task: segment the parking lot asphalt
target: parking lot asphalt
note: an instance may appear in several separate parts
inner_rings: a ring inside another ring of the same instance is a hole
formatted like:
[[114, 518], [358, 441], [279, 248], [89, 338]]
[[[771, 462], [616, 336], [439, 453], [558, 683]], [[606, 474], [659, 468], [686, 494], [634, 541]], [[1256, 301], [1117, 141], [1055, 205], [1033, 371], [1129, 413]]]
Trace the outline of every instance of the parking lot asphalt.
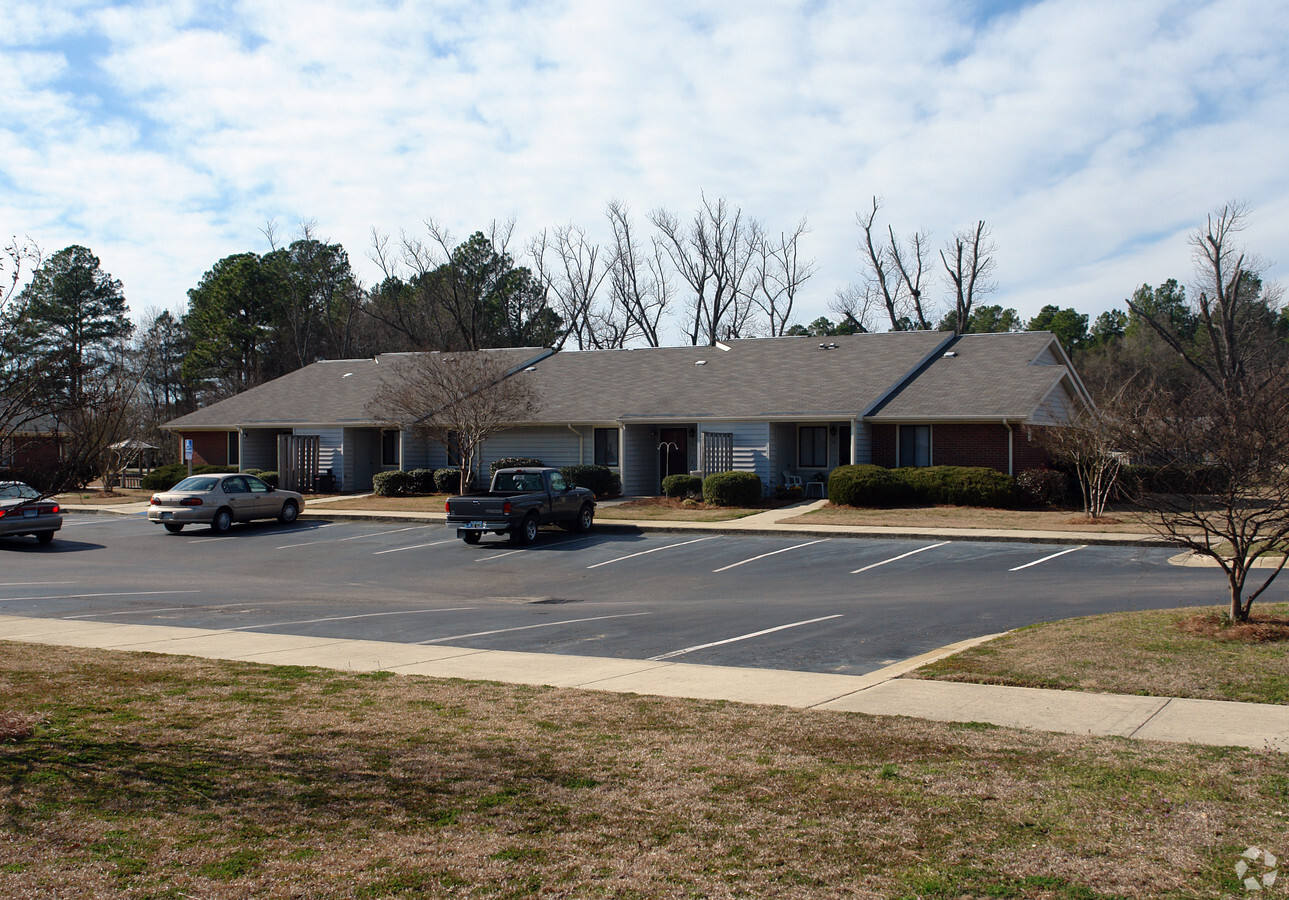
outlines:
[[219, 538], [200, 531], [168, 536], [125, 510], [115, 520], [72, 516], [55, 547], [56, 572], [43, 548], [13, 552], [0, 579], [0, 638], [423, 674], [734, 700], [1102, 734], [1289, 749], [1289, 708], [998, 688], [899, 679], [898, 675], [974, 640], [1024, 623], [1108, 608], [1190, 605], [1215, 597], [1213, 575], [1168, 565], [1172, 550], [1159, 546], [1070, 544], [1054, 547], [1013, 534], [1008, 544], [935, 535], [859, 541], [778, 532], [774, 522], [689, 534], [616, 529], [581, 539], [553, 531], [532, 548], [516, 548], [499, 539], [468, 548], [438, 522], [377, 515], [246, 526]]

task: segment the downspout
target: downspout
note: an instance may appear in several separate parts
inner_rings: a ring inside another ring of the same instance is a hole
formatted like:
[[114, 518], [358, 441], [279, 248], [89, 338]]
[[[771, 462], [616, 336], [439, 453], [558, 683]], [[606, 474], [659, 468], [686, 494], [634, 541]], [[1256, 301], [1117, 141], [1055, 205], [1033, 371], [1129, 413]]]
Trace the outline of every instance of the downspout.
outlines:
[[1007, 428], [1008, 434], [1008, 467], [1007, 474], [1010, 476], [1014, 475], [1013, 467], [1014, 450], [1013, 446], [1014, 432], [1010, 423], [1004, 420], [1003, 424]]
[[577, 429], [571, 424], [566, 423], [566, 426], [569, 430], [574, 432], [579, 438], [579, 465], [584, 464], [584, 434]]

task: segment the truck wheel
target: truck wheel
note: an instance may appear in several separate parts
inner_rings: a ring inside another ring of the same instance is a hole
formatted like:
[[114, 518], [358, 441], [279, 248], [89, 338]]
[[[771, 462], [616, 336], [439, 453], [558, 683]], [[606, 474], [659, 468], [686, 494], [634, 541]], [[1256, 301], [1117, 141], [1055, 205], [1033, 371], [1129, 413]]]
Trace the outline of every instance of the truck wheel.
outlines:
[[462, 540], [467, 544], [472, 545], [480, 543], [482, 532], [476, 531], [469, 531], [462, 534]]
[[511, 533], [512, 539], [521, 544], [525, 545], [533, 543], [536, 539], [538, 533], [539, 523], [535, 515], [528, 515], [523, 521], [517, 530]]
[[591, 531], [593, 527], [593, 509], [589, 504], [582, 507], [575, 522], [573, 530], [578, 533], [587, 533]]

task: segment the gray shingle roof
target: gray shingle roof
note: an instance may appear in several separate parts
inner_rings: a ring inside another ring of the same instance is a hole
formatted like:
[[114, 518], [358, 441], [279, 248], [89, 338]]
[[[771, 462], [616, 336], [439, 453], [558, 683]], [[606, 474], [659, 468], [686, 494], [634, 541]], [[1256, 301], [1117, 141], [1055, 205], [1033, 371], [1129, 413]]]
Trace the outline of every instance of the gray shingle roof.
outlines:
[[[1070, 376], [1064, 365], [1033, 365], [1055, 339], [1048, 333], [952, 336], [942, 332], [902, 332], [818, 338], [799, 337], [738, 340], [715, 346], [549, 353], [540, 347], [493, 350], [509, 368], [529, 367], [543, 402], [534, 423], [581, 424], [639, 420], [839, 419], [873, 413], [872, 420], [1024, 419], [1062, 378]], [[366, 409], [400, 355], [382, 355], [375, 359], [322, 361], [166, 424], [173, 429], [376, 424]], [[958, 356], [944, 359], [943, 352], [951, 344]]]
[[950, 336], [936, 331], [843, 336], [827, 339], [796, 337], [727, 341], [728, 351], [711, 346], [559, 353], [538, 365], [534, 374], [544, 402], [539, 417], [544, 421], [582, 423], [638, 419], [754, 419], [770, 417], [826, 418], [853, 417], [880, 399], [885, 392], [924, 362]]
[[[166, 423], [166, 428], [185, 429], [319, 425], [358, 426], [376, 424], [366, 407], [379, 391], [383, 378], [391, 374], [401, 354], [385, 354], [372, 359], [326, 360], [315, 363], [222, 401]], [[498, 356], [508, 367], [522, 365], [550, 352], [542, 347], [483, 351]]]
[[870, 421], [995, 420], [1028, 418], [1061, 380], [1069, 377], [1069, 370], [1059, 362], [1065, 358], [1044, 352], [1057, 344], [1049, 331], [994, 334], [970, 334], [959, 337], [949, 349], [954, 356], [939, 355], [868, 417]]

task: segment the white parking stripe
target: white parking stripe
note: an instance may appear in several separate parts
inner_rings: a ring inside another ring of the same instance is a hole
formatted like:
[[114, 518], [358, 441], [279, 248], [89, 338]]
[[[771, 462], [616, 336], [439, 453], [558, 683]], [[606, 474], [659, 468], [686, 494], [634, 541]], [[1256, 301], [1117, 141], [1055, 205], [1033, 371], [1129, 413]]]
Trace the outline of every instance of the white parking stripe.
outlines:
[[858, 574], [883, 565], [903, 559], [922, 552], [944, 546], [950, 543], [948, 540], [916, 549], [900, 555], [865, 566], [852, 572], [851, 574]]
[[140, 591], [92, 593], [65, 595], [0, 598], [0, 602], [9, 602], [47, 600], [82, 599], [103, 597], [124, 596], [128, 597], [157, 595], [201, 593], [201, 591], [195, 590]]
[[381, 612], [341, 616], [323, 617], [263, 624], [240, 626], [228, 629], [230, 631], [249, 631], [257, 629], [338, 621], [347, 621], [357, 619], [455, 611], [471, 611], [475, 607], [459, 607], [457, 608], [434, 608]]
[[633, 558], [665, 550], [714, 539], [717, 536], [712, 536], [663, 546], [635, 553], [587, 566], [587, 569], [592, 569]]
[[413, 530], [434, 527], [433, 525], [419, 525], [380, 532], [368, 533], [337, 539], [330, 539], [318, 541], [313, 541], [281, 546], [274, 548], [278, 550], [309, 546], [324, 543], [343, 542], [378, 536], [398, 533]]
[[766, 553], [728, 565], [724, 567], [713, 570], [713, 573], [720, 573], [739, 566], [772, 556], [820, 543], [827, 541], [829, 539], [820, 539]]
[[1087, 545], [1072, 548], [1052, 554], [1031, 562], [1009, 569], [1010, 572], [1019, 571], [1051, 560], [1070, 553], [1085, 549]]
[[593, 621], [650, 615], [647, 611], [642, 613], [619, 614], [543, 623], [509, 628], [504, 628], [425, 640], [417, 643], [424, 645], [503, 633], [574, 624]]
[[75, 584], [78, 582], [70, 581], [62, 582], [26, 582], [4, 583], [0, 583], [0, 587], [25, 586], [43, 586], [66, 585]]
[[421, 544], [402, 547], [379, 551], [375, 551], [372, 555], [380, 555], [390, 553], [435, 546], [455, 542], [455, 538], [445, 540]]
[[[493, 560], [509, 556], [518, 553], [528, 552], [529, 548], [522, 548], [514, 550], [508, 551], [474, 560], [474, 562], [481, 562]], [[585, 543], [596, 540], [597, 538], [592, 537], [566, 541], [562, 541], [558, 546], [571, 546], [580, 543]]]
[[831, 615], [774, 627], [718, 641], [697, 645], [649, 658], [649, 661], [662, 661], [700, 650], [754, 638], [791, 628], [807, 625], [842, 617], [842, 613]]

